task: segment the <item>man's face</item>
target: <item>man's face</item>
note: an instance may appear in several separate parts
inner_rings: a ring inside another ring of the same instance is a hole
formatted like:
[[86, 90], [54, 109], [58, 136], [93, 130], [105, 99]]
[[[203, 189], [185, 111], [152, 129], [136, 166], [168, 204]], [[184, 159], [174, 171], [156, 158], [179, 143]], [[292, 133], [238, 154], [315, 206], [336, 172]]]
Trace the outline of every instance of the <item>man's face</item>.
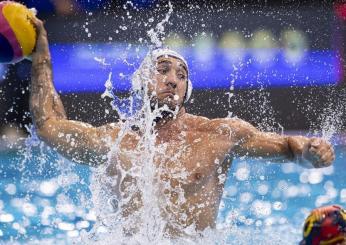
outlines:
[[169, 56], [162, 56], [157, 60], [155, 73], [153, 78], [156, 84], [149, 84], [149, 92], [152, 96], [151, 103], [157, 103], [159, 108], [160, 107], [167, 105], [170, 110], [175, 110], [177, 106], [181, 107], [183, 105], [185, 93], [186, 93], [187, 85], [188, 74], [186, 65], [179, 59]]

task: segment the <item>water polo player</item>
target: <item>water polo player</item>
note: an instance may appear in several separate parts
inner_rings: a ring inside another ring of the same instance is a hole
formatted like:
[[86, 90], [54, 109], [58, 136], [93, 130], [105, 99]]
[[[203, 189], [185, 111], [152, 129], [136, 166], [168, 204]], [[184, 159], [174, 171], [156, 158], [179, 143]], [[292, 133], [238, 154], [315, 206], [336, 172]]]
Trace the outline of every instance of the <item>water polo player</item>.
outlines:
[[[220, 201], [222, 196], [224, 183], [233, 158], [242, 156], [261, 158], [279, 163], [293, 161], [300, 165], [318, 168], [330, 166], [335, 158], [331, 144], [320, 138], [310, 138], [299, 136], [288, 136], [262, 132], [246, 122], [236, 118], [228, 118], [210, 119], [185, 112], [184, 102], [189, 98], [191, 87], [188, 77], [188, 67], [184, 58], [171, 50], [157, 50], [146, 57], [139, 70], [134, 74], [133, 83], [134, 89], [144, 92], [144, 96], [149, 96], [152, 110], [143, 110], [147, 119], [151, 120], [150, 125], [151, 139], [156, 150], [146, 152], [151, 144], [141, 144], [147, 128], [139, 126], [135, 131], [129, 127], [124, 127], [124, 123], [111, 124], [100, 127], [94, 127], [86, 123], [69, 120], [65, 113], [63, 105], [54, 88], [47, 34], [40, 20], [34, 19], [37, 30], [37, 45], [32, 57], [32, 73], [30, 107], [39, 138], [67, 158], [79, 163], [85, 163], [96, 166], [108, 163], [107, 175], [120, 179], [121, 183], [109, 186], [116, 189], [120, 199], [120, 209], [123, 216], [122, 223], [134, 219], [132, 232], [143, 228], [139, 218], [145, 202], [152, 202], [156, 200], [165, 221], [164, 228], [165, 235], [171, 237], [183, 236], [186, 232], [199, 231], [215, 227]], [[140, 168], [148, 165], [147, 156], [152, 158], [157, 170], [154, 175], [155, 181], [139, 182], [144, 172]], [[154, 193], [159, 197], [147, 200], [142, 191], [150, 188], [149, 183], [161, 186]], [[109, 154], [113, 147], [117, 147], [113, 155]], [[161, 114], [150, 115], [157, 112]], [[156, 222], [159, 226], [163, 223]]]

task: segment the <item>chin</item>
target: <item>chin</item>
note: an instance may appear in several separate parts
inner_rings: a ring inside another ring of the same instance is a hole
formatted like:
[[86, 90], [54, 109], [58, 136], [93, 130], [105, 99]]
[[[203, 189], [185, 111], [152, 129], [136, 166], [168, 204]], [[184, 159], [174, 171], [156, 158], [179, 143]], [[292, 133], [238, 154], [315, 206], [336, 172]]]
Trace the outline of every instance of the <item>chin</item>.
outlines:
[[165, 106], [166, 105], [170, 110], [175, 111], [176, 109], [181, 107], [182, 106], [177, 103], [179, 102], [169, 99], [165, 99], [161, 101], [158, 101], [158, 107], [161, 108]]
[[162, 102], [164, 103], [158, 103], [158, 107], [161, 108], [165, 106], [166, 106], [171, 110], [173, 111], [177, 109], [176, 108], [179, 106], [177, 104], [168, 102], [169, 103], [165, 102]]
[[158, 108], [162, 108], [162, 107], [166, 106], [170, 109], [169, 110], [175, 111], [178, 107], [179, 110], [183, 105], [178, 102], [180, 101], [176, 101], [172, 99], [168, 98], [167, 97], [163, 99], [159, 99], [156, 97], [152, 97], [151, 100], [151, 105], [152, 109], [156, 109], [155, 108], [157, 104]]

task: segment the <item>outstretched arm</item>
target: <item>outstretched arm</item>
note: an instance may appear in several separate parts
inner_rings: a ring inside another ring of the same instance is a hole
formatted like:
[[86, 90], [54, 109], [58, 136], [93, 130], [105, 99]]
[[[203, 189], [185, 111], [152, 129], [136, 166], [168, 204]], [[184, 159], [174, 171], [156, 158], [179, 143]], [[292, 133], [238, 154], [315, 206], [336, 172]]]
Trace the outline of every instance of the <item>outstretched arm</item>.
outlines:
[[317, 168], [329, 166], [331, 165], [335, 158], [333, 149], [330, 143], [320, 138], [309, 138], [301, 136], [288, 136], [262, 132], [251, 125], [241, 120], [235, 120], [232, 124], [232, 128], [234, 128], [236, 138], [238, 139], [236, 146], [234, 148], [235, 154], [239, 156], [245, 156], [263, 158], [277, 162], [282, 162], [293, 161], [305, 167], [312, 167]]
[[64, 156], [77, 162], [86, 163], [93, 165], [97, 165], [106, 161], [106, 157], [109, 150], [107, 142], [107, 138], [114, 138], [117, 134], [119, 130], [115, 125], [110, 125], [98, 128], [93, 127], [90, 125], [80, 122], [68, 120], [62, 102], [53, 85], [51, 60], [46, 32], [42, 22], [36, 18], [32, 19], [37, 31], [37, 41], [35, 50], [32, 56], [32, 63], [30, 108], [34, 123], [37, 129], [38, 135], [43, 141], [55, 149]]

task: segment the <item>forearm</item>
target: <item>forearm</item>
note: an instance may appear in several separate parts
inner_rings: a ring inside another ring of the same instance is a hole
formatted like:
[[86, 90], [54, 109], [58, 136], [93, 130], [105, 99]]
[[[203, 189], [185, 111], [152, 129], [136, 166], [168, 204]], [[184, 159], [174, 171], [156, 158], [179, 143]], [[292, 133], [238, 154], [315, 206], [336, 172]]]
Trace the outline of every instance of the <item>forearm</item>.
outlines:
[[294, 160], [294, 155], [290, 147], [289, 142], [289, 137], [276, 134], [272, 133], [258, 133], [250, 140], [243, 146], [247, 156], [257, 158], [266, 159], [267, 161], [278, 162], [288, 162]]
[[240, 157], [247, 157], [264, 159], [268, 161], [279, 162], [287, 162], [293, 160], [294, 157], [290, 148], [287, 136], [277, 134], [273, 133], [262, 132], [250, 124], [242, 120], [235, 119], [233, 120], [229, 120], [227, 121], [230, 127], [233, 128], [233, 135], [232, 139], [236, 142], [233, 148], [233, 155]]
[[325, 167], [324, 160], [323, 158], [321, 163], [319, 159], [312, 156], [310, 150], [311, 145], [311, 141], [308, 137], [300, 136], [283, 136], [275, 134], [260, 133], [257, 138], [255, 137], [253, 142], [255, 142], [253, 146], [253, 155], [274, 162], [293, 162], [303, 167], [309, 168], [320, 167]]
[[233, 154], [240, 157], [245, 156], [266, 159], [275, 162], [285, 162], [292, 161], [304, 167], [312, 167], [317, 168], [329, 166], [331, 165], [335, 158], [334, 150], [330, 143], [320, 138], [309, 138], [302, 136], [286, 136], [273, 133], [265, 133], [260, 131], [254, 127], [252, 125], [241, 120], [228, 120], [231, 129], [233, 127], [233, 138], [237, 140], [233, 148]]
[[276, 163], [293, 162], [305, 168], [318, 168], [330, 166], [335, 158], [333, 149], [330, 143], [320, 138], [310, 138], [302, 136], [283, 136], [274, 134], [262, 133], [258, 133], [252, 137], [247, 143], [242, 146], [245, 151], [247, 156], [265, 159]]
[[40, 50], [39, 52], [35, 52], [32, 57], [31, 87], [30, 108], [32, 114], [33, 120], [37, 128], [41, 129], [46, 121], [49, 119], [55, 119], [57, 120], [66, 118], [65, 110], [59, 96], [56, 91], [53, 84], [52, 75], [52, 71], [50, 55], [48, 48], [45, 50]]

